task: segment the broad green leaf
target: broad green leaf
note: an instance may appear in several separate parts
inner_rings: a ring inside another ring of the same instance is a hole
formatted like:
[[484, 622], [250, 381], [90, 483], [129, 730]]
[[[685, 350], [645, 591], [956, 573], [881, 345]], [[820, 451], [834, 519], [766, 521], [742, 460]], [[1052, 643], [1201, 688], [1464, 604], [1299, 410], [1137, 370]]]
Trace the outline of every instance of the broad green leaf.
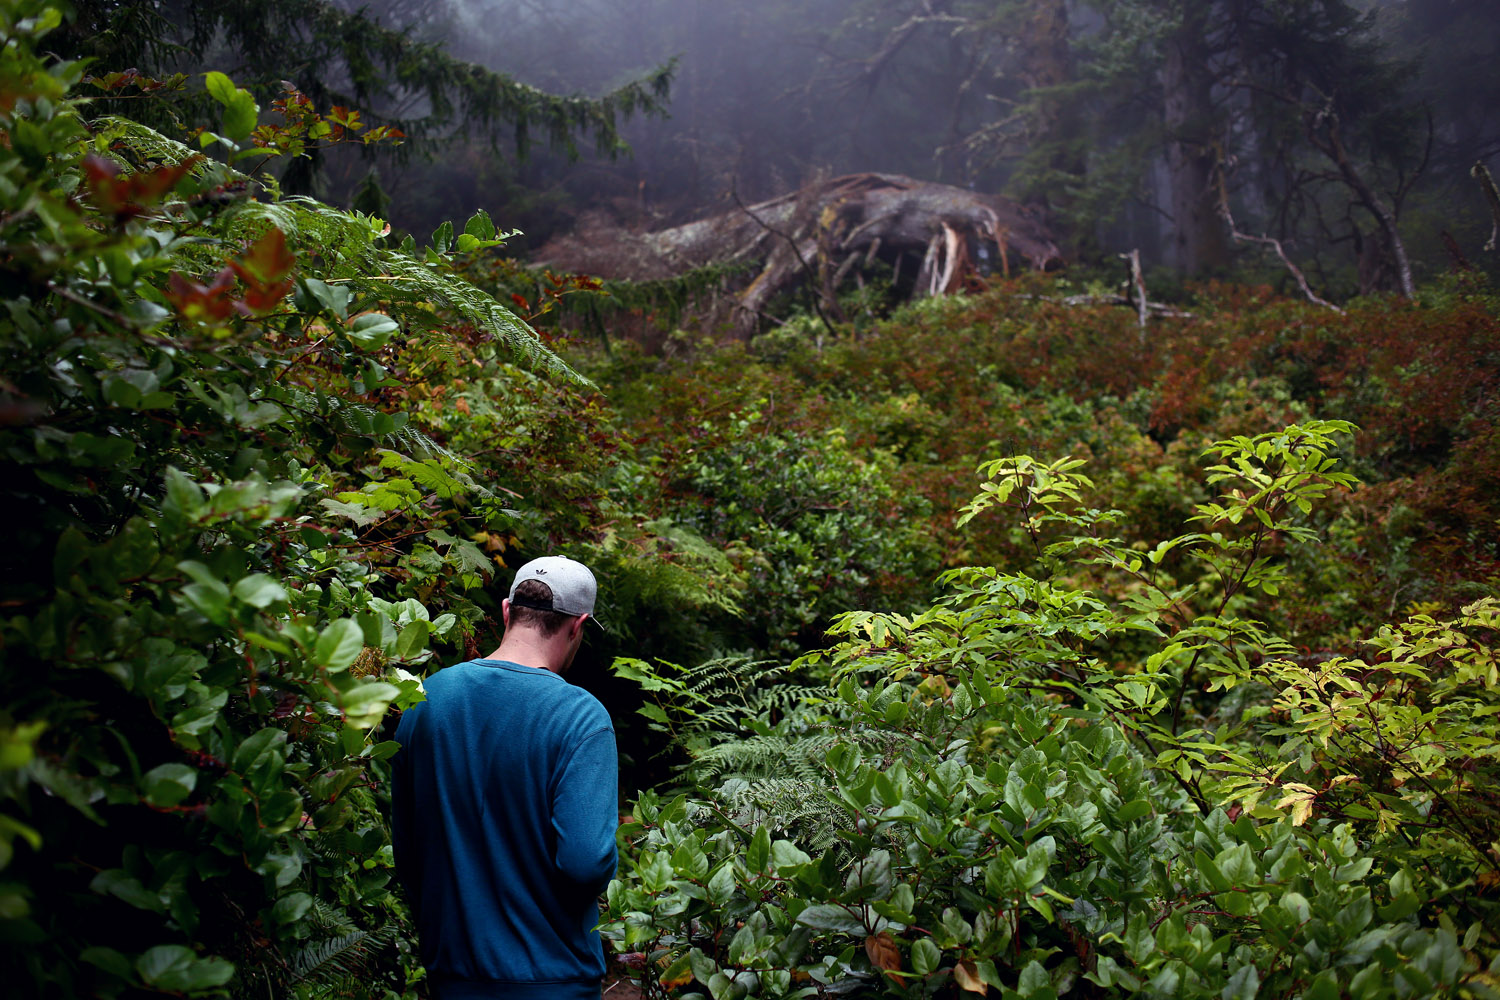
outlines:
[[1053, 995], [1051, 979], [1046, 970], [1040, 962], [1034, 960], [1029, 962], [1022, 970], [1018, 979], [1017, 994], [1023, 998], [1027, 998], [1043, 995]]
[[345, 671], [357, 658], [364, 647], [363, 633], [357, 623], [350, 619], [339, 619], [329, 624], [320, 634], [313, 650], [313, 661], [330, 672]]
[[1254, 1000], [1260, 987], [1260, 978], [1257, 968], [1253, 965], [1246, 964], [1233, 973], [1219, 994], [1222, 1000]]
[[918, 939], [912, 944], [910, 958], [913, 971], [920, 976], [925, 976], [935, 971], [940, 965], [942, 956], [940, 951], [930, 938], [923, 937]]
[[788, 840], [775, 840], [771, 846], [771, 861], [778, 871], [784, 868], [809, 864], [812, 860], [810, 856]]
[[225, 136], [236, 142], [244, 141], [257, 127], [259, 109], [252, 96], [247, 91], [239, 90], [231, 101], [225, 104], [222, 120], [222, 128]]
[[169, 763], [155, 767], [142, 776], [142, 786], [148, 801], [159, 807], [168, 808], [178, 805], [193, 792], [197, 781], [197, 771], [187, 765], [179, 763]]
[[480, 240], [492, 240], [496, 238], [497, 230], [489, 215], [483, 209], [479, 209], [466, 222], [464, 232]]
[[428, 622], [420, 620], [416, 620], [408, 624], [401, 629], [396, 642], [394, 653], [396, 659], [405, 661], [412, 660], [425, 651], [428, 641]]
[[129, 980], [133, 975], [133, 968], [128, 958], [120, 952], [110, 948], [96, 946], [85, 949], [79, 953], [79, 959], [120, 979]]
[[265, 608], [273, 604], [287, 600], [286, 590], [277, 580], [267, 574], [253, 574], [236, 582], [232, 591], [235, 598], [256, 608]]
[[111, 895], [138, 909], [159, 913], [164, 912], [165, 906], [159, 893], [146, 889], [138, 879], [121, 869], [108, 869], [99, 873], [91, 880], [89, 887], [93, 892]]
[[266, 761], [279, 752], [280, 748], [286, 743], [288, 737], [285, 731], [272, 727], [265, 727], [243, 740], [236, 749], [232, 758], [231, 769], [238, 773], [244, 775], [256, 770]]
[[301, 919], [313, 905], [313, 898], [305, 892], [295, 892], [278, 899], [272, 908], [271, 913], [272, 921], [277, 924], [286, 924], [293, 923]]
[[866, 926], [862, 918], [855, 916], [860, 907], [849, 908], [828, 904], [816, 904], [805, 908], [796, 917], [797, 922], [815, 930], [828, 931], [851, 935], [862, 935], [866, 933]]
[[377, 724], [391, 702], [399, 695], [400, 691], [393, 685], [382, 682], [374, 682], [360, 685], [344, 693], [341, 699], [341, 706], [349, 725], [358, 728], [370, 728]]
[[136, 970], [147, 985], [169, 992], [187, 992], [203, 990], [224, 985], [234, 976], [234, 965], [217, 957], [199, 959], [189, 948], [179, 945], [160, 945], [150, 949], [140, 956], [135, 963]]
[[235, 98], [237, 89], [229, 77], [224, 73], [217, 71], [212, 71], [205, 74], [205, 86], [208, 93], [218, 102], [222, 105], [229, 105]]
[[377, 313], [365, 313], [356, 317], [346, 331], [349, 338], [361, 347], [368, 350], [375, 350], [385, 346], [400, 329], [396, 321], [383, 314]]
[[762, 826], [757, 829], [745, 854], [747, 868], [753, 873], [765, 872], [770, 855], [771, 839], [767, 828]]

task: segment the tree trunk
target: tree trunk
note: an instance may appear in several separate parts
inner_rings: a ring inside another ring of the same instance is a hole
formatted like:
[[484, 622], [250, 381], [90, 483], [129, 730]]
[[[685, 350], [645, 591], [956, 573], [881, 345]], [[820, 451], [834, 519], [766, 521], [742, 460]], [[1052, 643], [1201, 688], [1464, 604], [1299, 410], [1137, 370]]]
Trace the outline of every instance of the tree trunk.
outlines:
[[[1022, 31], [1020, 76], [1026, 87], [1033, 90], [1055, 88], [1073, 81], [1074, 67], [1069, 40], [1069, 21], [1065, 0], [1034, 0], [1029, 15], [1025, 18]], [[1064, 112], [1064, 103], [1055, 93], [1042, 96], [1035, 101], [1032, 126], [1033, 142], [1045, 142], [1062, 138], [1059, 132]], [[1053, 156], [1053, 168], [1082, 173], [1076, 155], [1067, 158], [1061, 151]]]
[[1188, 275], [1223, 269], [1229, 264], [1229, 246], [1217, 208], [1214, 180], [1220, 146], [1214, 116], [1211, 56], [1208, 41], [1208, 28], [1212, 5], [1198, 0], [1182, 0], [1182, 21], [1168, 38], [1163, 76], [1165, 123], [1176, 265]]
[[[1077, 144], [1072, 142], [1078, 131], [1076, 102], [1064, 99], [1055, 90], [1075, 80], [1075, 65], [1069, 39], [1070, 27], [1066, 0], [1034, 0], [1023, 23], [1020, 47], [1020, 76], [1027, 89], [1043, 93], [1032, 98], [1032, 111], [1028, 129], [1030, 146], [1035, 149], [1051, 149], [1046, 155], [1045, 166], [1048, 178], [1039, 197], [1043, 206], [1065, 214], [1072, 200], [1069, 188], [1081, 185], [1086, 172], [1086, 163]], [[1074, 243], [1093, 243], [1086, 234], [1070, 234]], [[1077, 182], [1058, 183], [1058, 176], [1075, 178]]]

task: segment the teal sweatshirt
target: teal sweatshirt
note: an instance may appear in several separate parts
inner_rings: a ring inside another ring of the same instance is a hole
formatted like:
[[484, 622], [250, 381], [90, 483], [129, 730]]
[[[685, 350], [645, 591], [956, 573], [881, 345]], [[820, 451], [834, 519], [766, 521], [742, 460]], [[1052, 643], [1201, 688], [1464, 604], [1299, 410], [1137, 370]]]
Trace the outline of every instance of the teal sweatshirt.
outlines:
[[610, 715], [594, 697], [550, 671], [482, 658], [443, 669], [426, 680], [427, 701], [405, 711], [395, 734], [401, 745], [393, 760], [393, 838], [397, 870], [418, 923], [421, 957], [438, 1000], [509, 1000], [599, 998], [604, 965], [597, 900], [616, 870], [617, 758]]

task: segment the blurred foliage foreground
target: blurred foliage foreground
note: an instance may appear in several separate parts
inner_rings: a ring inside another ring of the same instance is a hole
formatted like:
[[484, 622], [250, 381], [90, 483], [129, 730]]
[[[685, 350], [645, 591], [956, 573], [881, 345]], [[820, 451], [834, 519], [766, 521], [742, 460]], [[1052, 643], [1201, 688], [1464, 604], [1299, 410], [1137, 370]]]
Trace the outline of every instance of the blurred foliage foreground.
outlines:
[[391, 880], [382, 720], [421, 697], [421, 673], [489, 647], [496, 603], [486, 584], [532, 555], [561, 549], [596, 566], [611, 632], [593, 655], [622, 654], [611, 677], [583, 675], [610, 700], [635, 769], [660, 787], [635, 803], [603, 924], [647, 996], [860, 995], [1493, 996], [1497, 986], [1497, 570], [1496, 307], [1483, 288], [1454, 284], [1415, 304], [1361, 303], [1340, 316], [1241, 289], [1205, 289], [1189, 316], [1161, 322], [1143, 339], [1123, 315], [1062, 305], [1038, 284], [914, 306], [862, 336], [822, 343], [793, 327], [744, 348], [689, 347], [684, 360], [574, 351], [609, 399], [479, 284], [472, 257], [504, 239], [486, 215], [397, 246], [382, 221], [281, 194], [254, 171], [313, 142], [364, 141], [351, 115], [288, 96], [278, 124], [221, 73], [203, 81], [222, 118], [189, 146], [121, 118], [91, 118], [83, 67], [38, 56], [58, 13], [30, 0], [0, 2], [0, 378], [8, 544], [0, 555], [0, 973], [20, 996], [422, 996], [408, 920]]

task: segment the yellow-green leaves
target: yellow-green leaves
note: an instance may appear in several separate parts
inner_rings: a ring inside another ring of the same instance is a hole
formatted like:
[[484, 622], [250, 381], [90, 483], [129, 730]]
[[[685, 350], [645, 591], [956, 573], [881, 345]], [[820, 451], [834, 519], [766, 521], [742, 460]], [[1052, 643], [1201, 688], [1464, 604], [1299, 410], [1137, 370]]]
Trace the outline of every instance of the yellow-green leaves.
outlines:
[[208, 92], [222, 107], [221, 127], [223, 136], [237, 143], [246, 139], [256, 127], [259, 109], [252, 95], [245, 89], [236, 87], [227, 75], [221, 72], [212, 71], [205, 74], [205, 86]]

